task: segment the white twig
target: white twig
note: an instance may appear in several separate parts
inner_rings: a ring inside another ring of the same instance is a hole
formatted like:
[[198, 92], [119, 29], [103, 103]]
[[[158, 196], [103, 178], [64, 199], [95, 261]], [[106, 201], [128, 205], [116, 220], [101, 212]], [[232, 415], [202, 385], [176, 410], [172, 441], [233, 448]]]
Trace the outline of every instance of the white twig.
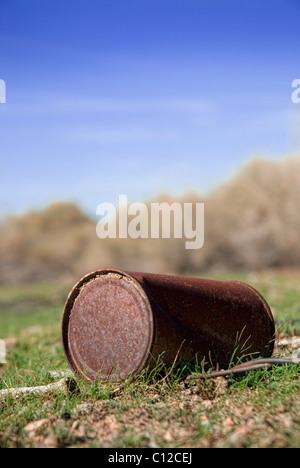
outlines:
[[64, 378], [60, 380], [60, 381], [46, 385], [33, 387], [27, 387], [11, 388], [0, 391], [0, 400], [4, 399], [8, 396], [12, 396], [18, 398], [23, 395], [29, 394], [38, 395], [50, 395], [54, 393], [62, 393], [73, 392], [76, 388], [76, 383], [74, 379]]

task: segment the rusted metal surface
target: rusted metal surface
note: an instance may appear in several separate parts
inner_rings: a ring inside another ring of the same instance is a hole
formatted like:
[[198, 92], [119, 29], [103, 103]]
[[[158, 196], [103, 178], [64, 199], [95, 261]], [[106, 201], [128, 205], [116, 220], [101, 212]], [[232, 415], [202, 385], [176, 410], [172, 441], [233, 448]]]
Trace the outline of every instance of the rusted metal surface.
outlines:
[[115, 269], [102, 269], [90, 273], [82, 278], [71, 291], [65, 305], [62, 322], [62, 339], [65, 355], [72, 370], [79, 376], [84, 376], [89, 380], [107, 379], [122, 380], [130, 375], [135, 376], [148, 365], [153, 365], [161, 354], [164, 362], [172, 364], [176, 357], [187, 362], [200, 362], [204, 359], [214, 365], [225, 366], [235, 351], [235, 356], [270, 357], [273, 350], [275, 329], [273, 316], [267, 303], [256, 290], [244, 283], [233, 281], [221, 281], [175, 276], [120, 271]]

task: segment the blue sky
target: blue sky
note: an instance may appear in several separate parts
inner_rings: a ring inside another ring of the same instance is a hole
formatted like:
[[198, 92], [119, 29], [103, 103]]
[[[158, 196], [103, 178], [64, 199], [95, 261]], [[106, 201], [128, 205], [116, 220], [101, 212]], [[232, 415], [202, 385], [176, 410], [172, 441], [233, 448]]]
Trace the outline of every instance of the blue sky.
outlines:
[[300, 1], [295, 0], [75, 0], [0, 0], [0, 78], [6, 81], [6, 104], [0, 104], [0, 214], [20, 213], [32, 208], [41, 208], [53, 201], [62, 199], [76, 202], [91, 214], [95, 214], [97, 204], [104, 202], [116, 202], [119, 194], [127, 194], [131, 201], [141, 201], [163, 192], [169, 192], [175, 195], [193, 190], [203, 194], [229, 177], [251, 157], [260, 155], [278, 158], [297, 152], [299, 145], [299, 105], [291, 103], [292, 81], [300, 77], [299, 47], [300, 43]]

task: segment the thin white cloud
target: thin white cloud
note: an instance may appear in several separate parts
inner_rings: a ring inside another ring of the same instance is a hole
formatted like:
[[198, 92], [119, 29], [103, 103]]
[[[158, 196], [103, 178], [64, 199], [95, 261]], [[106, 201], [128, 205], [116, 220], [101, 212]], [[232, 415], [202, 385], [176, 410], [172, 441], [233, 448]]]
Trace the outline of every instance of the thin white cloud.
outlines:
[[152, 98], [136, 99], [132, 98], [122, 99], [109, 98], [105, 99], [81, 98], [48, 94], [42, 95], [39, 94], [35, 95], [31, 95], [29, 100], [22, 98], [18, 103], [17, 101], [8, 103], [5, 110], [5, 116], [15, 117], [50, 115], [58, 113], [63, 114], [76, 113], [85, 114], [105, 114], [109, 113], [114, 114], [156, 114], [171, 113], [199, 115], [204, 116], [213, 112], [216, 108], [216, 104], [208, 99], [190, 98], [172, 98], [164, 99]]
[[74, 140], [79, 142], [90, 143], [116, 144], [123, 143], [144, 142], [159, 139], [174, 139], [178, 133], [171, 129], [156, 129], [144, 127], [130, 126], [128, 127], [118, 127], [106, 128], [102, 127], [91, 129], [80, 130], [75, 132], [70, 132], [69, 137]]
[[212, 110], [213, 104], [207, 100], [202, 99], [184, 98], [156, 99], [149, 98], [145, 99], [81, 99], [61, 100], [58, 104], [61, 110], [65, 110], [93, 112], [105, 112], [128, 113], [138, 113], [189, 112], [206, 112]]

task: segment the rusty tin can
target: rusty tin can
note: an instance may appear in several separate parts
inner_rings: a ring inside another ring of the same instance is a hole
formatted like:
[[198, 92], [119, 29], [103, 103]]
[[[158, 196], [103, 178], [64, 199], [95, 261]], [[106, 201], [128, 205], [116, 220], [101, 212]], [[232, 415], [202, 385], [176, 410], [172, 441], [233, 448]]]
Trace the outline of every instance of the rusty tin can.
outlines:
[[172, 364], [175, 359], [191, 363], [198, 361], [221, 367], [226, 366], [233, 355], [245, 358], [268, 357], [273, 353], [275, 327], [272, 312], [264, 299], [255, 289], [244, 283], [236, 281], [223, 281], [167, 275], [131, 272], [114, 269], [100, 269], [84, 276], [72, 289], [65, 304], [62, 321], [62, 340], [65, 356], [72, 370], [80, 377], [84, 377], [89, 380], [124, 380], [129, 376], [133, 377], [140, 373], [144, 368], [153, 366], [159, 357], [167, 364]]

